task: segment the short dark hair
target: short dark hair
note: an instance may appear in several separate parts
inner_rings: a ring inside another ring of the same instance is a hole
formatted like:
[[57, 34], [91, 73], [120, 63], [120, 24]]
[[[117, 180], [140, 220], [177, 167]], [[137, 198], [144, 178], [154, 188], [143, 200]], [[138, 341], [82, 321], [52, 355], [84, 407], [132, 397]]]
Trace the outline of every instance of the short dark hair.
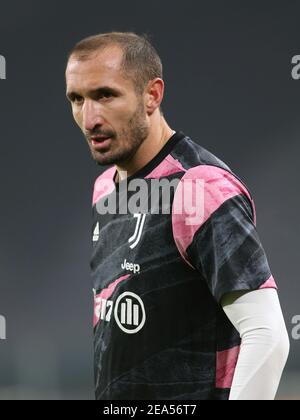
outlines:
[[126, 77], [132, 80], [138, 94], [142, 94], [148, 82], [156, 78], [163, 78], [163, 68], [161, 60], [157, 52], [151, 43], [147, 35], [140, 35], [130, 32], [110, 32], [89, 37], [84, 39], [75, 45], [69, 54], [69, 59], [74, 56], [81, 60], [86, 60], [90, 58], [91, 54], [109, 47], [115, 46], [119, 46], [123, 52], [123, 58], [121, 67]]

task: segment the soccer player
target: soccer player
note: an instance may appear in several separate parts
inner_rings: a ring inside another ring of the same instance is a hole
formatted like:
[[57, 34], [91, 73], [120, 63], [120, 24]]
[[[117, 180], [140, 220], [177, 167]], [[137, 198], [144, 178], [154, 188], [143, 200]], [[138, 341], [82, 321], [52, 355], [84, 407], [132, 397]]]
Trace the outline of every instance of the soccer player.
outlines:
[[[75, 120], [85, 137], [96, 164], [109, 166], [96, 181], [93, 199], [93, 252], [91, 263], [95, 299], [94, 320], [96, 399], [101, 400], [209, 400], [274, 399], [289, 352], [289, 341], [278, 297], [276, 285], [256, 229], [255, 205], [249, 189], [226, 164], [183, 133], [170, 128], [161, 110], [164, 91], [162, 64], [157, 52], [146, 37], [130, 33], [113, 32], [90, 37], [79, 42], [69, 55], [66, 72], [67, 93]], [[154, 202], [145, 211], [137, 210], [150, 199]], [[144, 192], [137, 201], [138, 185]], [[165, 194], [167, 186], [172, 183], [169, 194]]]

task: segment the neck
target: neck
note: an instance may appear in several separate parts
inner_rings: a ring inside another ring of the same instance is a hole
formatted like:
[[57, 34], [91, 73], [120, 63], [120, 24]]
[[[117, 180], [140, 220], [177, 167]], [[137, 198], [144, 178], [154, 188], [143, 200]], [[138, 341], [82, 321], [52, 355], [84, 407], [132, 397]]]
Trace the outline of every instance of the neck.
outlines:
[[[148, 136], [142, 144], [133, 158], [129, 161], [121, 165], [116, 166], [118, 172], [117, 177], [115, 181], [118, 182], [123, 180], [131, 176], [149, 163], [161, 150], [169, 140], [173, 136], [174, 132], [168, 125], [164, 118], [162, 116], [160, 123], [155, 126], [150, 128], [150, 131]], [[126, 174], [121, 173], [126, 171]]]

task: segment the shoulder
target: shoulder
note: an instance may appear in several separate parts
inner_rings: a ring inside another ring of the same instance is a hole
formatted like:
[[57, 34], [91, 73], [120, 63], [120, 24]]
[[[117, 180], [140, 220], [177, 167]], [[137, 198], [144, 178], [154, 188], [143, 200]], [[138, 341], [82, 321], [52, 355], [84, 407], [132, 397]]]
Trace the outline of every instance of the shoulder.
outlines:
[[227, 200], [237, 195], [245, 195], [252, 205], [253, 201], [250, 191], [246, 185], [239, 177], [229, 170], [217, 166], [201, 164], [193, 167], [187, 170], [186, 172], [180, 180], [181, 188], [185, 188], [185, 185], [191, 185], [194, 192], [198, 192], [201, 187], [207, 201], [210, 198], [215, 201], [215, 206], [219, 207], [221, 205]]
[[206, 222], [214, 220], [214, 226], [222, 226], [223, 224], [232, 225], [233, 220], [247, 220], [251, 223], [255, 224], [256, 220], [255, 205], [250, 193], [244, 183], [235, 175], [231, 172], [222, 168], [211, 165], [198, 165], [189, 169], [181, 179], [175, 193], [172, 210], [172, 224], [173, 234], [177, 247], [184, 259], [188, 262], [186, 251], [191, 243], [192, 243], [196, 233], [206, 225]]
[[187, 136], [185, 136], [183, 140], [177, 144], [171, 153], [172, 157], [179, 161], [186, 170], [188, 170], [194, 167], [201, 165], [207, 165], [219, 167], [224, 169], [230, 171], [228, 165], [210, 151], [204, 148], [204, 147]]
[[[235, 208], [240, 211], [245, 210], [249, 215], [255, 225], [256, 217], [255, 204], [247, 187], [236, 175], [229, 171], [219, 167], [210, 165], [198, 165], [187, 170], [180, 181], [175, 192], [172, 210], [172, 216], [173, 226], [178, 225], [182, 225], [186, 229], [193, 231], [198, 229], [213, 215], [221, 208], [225, 208], [225, 211], [231, 211]], [[188, 227], [189, 223], [192, 226]]]
[[214, 193], [219, 195], [221, 194], [224, 200], [228, 199], [233, 195], [239, 194], [243, 194], [252, 200], [251, 194], [248, 188], [244, 182], [235, 174], [231, 170], [217, 166], [205, 164], [201, 164], [203, 165], [198, 165], [191, 168], [186, 172], [181, 181], [184, 182], [188, 180], [191, 182], [202, 181], [204, 188], [207, 193]]

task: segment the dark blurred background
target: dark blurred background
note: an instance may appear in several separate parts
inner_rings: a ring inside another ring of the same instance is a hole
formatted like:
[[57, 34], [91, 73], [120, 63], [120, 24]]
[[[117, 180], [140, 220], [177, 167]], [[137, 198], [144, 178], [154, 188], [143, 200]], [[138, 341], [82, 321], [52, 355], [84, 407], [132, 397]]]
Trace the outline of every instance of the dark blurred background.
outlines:
[[[299, 29], [300, 1], [256, 1], [186, 0], [182, 2], [152, 0], [102, 1], [2, 0], [0, 12], [0, 53], [7, 59], [7, 80], [0, 82], [1, 189], [0, 246], [0, 313], [7, 319], [7, 341], [0, 341], [0, 399], [93, 399], [92, 334], [92, 287], [89, 271], [89, 261], [91, 249], [91, 199], [93, 184], [101, 169], [94, 164], [85, 141], [73, 122], [65, 94], [64, 71], [67, 53], [77, 41], [89, 35], [114, 30], [148, 34], [162, 57], [167, 88], [163, 108], [167, 120], [174, 129], [180, 129], [226, 162], [248, 185], [255, 199], [258, 215], [258, 229], [279, 287], [281, 300], [288, 329], [292, 331], [291, 317], [300, 314], [300, 287], [297, 263], [299, 256], [299, 181], [300, 81], [291, 79], [292, 57], [300, 53]], [[279, 392], [278, 398], [300, 398], [300, 342], [291, 338], [291, 353]]]

